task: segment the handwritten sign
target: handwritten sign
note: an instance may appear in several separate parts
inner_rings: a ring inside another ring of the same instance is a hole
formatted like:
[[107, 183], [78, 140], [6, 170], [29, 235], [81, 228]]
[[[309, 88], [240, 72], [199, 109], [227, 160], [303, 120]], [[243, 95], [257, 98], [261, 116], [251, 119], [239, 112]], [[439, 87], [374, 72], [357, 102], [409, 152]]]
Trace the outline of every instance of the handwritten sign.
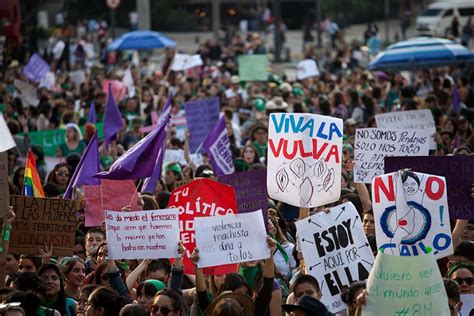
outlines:
[[387, 255], [379, 252], [374, 265], [367, 282], [367, 287], [368, 295], [366, 300], [366, 304], [362, 306], [362, 316], [397, 315], [451, 315], [448, 304], [448, 300], [441, 274], [437, 265], [435, 258], [432, 254], [413, 257], [403, 257]]
[[297, 68], [297, 80], [301, 80], [312, 77], [320, 76], [320, 73], [317, 65], [315, 60], [310, 59], [306, 59], [299, 62], [298, 61]]
[[178, 209], [167, 209], [163, 210], [154, 210], [131, 212], [125, 212], [105, 211], [108, 255], [110, 259], [148, 259], [171, 258], [176, 257], [177, 253], [179, 238]]
[[38, 255], [38, 247], [44, 247], [44, 245], [53, 245], [53, 256], [71, 256], [73, 252], [76, 223], [75, 213], [77, 208], [75, 201], [71, 200], [51, 198], [35, 198], [23, 196], [11, 196], [10, 201], [11, 206], [13, 206], [16, 217], [12, 225], [10, 244], [10, 252], [17, 254], [27, 254]]
[[335, 313], [347, 308], [341, 298], [341, 286], [348, 286], [355, 281], [365, 280], [369, 275], [374, 259], [370, 246], [364, 233], [362, 222], [353, 204], [349, 202], [332, 208], [329, 213], [321, 212], [296, 222], [297, 232], [305, 263], [307, 273], [320, 280], [322, 295], [322, 301], [331, 312]]
[[394, 112], [384, 113], [375, 115], [377, 127], [381, 128], [404, 129], [428, 130], [431, 134], [430, 149], [436, 149], [436, 143], [434, 140], [434, 134], [436, 131], [436, 127], [433, 116], [430, 110], [426, 109], [422, 110], [417, 110]]
[[355, 161], [354, 170], [354, 181], [358, 183], [371, 183], [373, 178], [378, 175], [384, 174], [384, 157], [391, 156], [429, 156], [429, 150], [430, 132], [425, 130], [409, 130], [393, 129], [371, 128], [356, 129], [354, 148], [354, 157]]
[[7, 210], [10, 205], [9, 189], [8, 174], [8, 156], [7, 152], [0, 152], [0, 218], [4, 218], [5, 211]]
[[219, 177], [217, 181], [224, 183], [233, 187], [236, 194], [238, 214], [258, 211], [256, 210], [261, 210], [264, 218], [264, 223], [268, 223], [268, 195], [266, 185], [266, 176], [267, 178], [266, 170], [252, 170], [252, 171], [236, 173]]
[[268, 65], [268, 60], [266, 55], [262, 54], [260, 55], [240, 55], [238, 59], [238, 67], [239, 77], [241, 81], [268, 81], [268, 73], [267, 69]]
[[[180, 239], [186, 249], [186, 253], [183, 257], [183, 264], [185, 268], [185, 273], [194, 274], [194, 267], [189, 258], [196, 246], [195, 235], [194, 220], [198, 217], [221, 216], [237, 212], [235, 192], [233, 188], [227, 185], [208, 179], [203, 179], [195, 180], [188, 184], [177, 188], [172, 191], [168, 206], [170, 208], [177, 208], [179, 213]], [[233, 266], [228, 272], [236, 272]], [[212, 273], [211, 270], [206, 273]]]
[[85, 211], [85, 227], [92, 227], [101, 226], [105, 221], [105, 210], [110, 210], [119, 211], [124, 207], [131, 204], [131, 211], [142, 210], [138, 203], [138, 194], [133, 180], [117, 180], [101, 179], [101, 185], [84, 185], [83, 187], [86, 204]]
[[295, 206], [308, 208], [327, 204], [338, 200], [340, 195], [342, 147], [342, 132], [343, 124], [341, 119], [321, 115], [305, 114], [272, 113], [270, 117], [269, 128], [267, 186], [270, 197]]
[[187, 124], [190, 132], [190, 152], [195, 153], [198, 148], [202, 143], [213, 128], [219, 117], [220, 105], [219, 98], [215, 97], [213, 98], [203, 99], [191, 101], [185, 103], [185, 108]]
[[462, 310], [461, 308], [460, 315], [465, 315], [469, 316], [474, 315], [474, 294], [461, 294]]
[[409, 168], [413, 171], [438, 175], [446, 178], [447, 188], [447, 194], [450, 217], [452, 219], [474, 219], [474, 200], [471, 196], [471, 188], [474, 177], [474, 156], [431, 156], [427, 159], [426, 157], [389, 157], [385, 158], [385, 172], [388, 173], [403, 169]]
[[432, 252], [438, 260], [453, 253], [453, 249], [445, 178], [433, 175], [406, 171], [397, 172], [375, 177], [372, 186], [372, 201], [375, 221], [377, 245], [380, 251], [394, 255], [405, 256], [416, 256]]
[[195, 219], [195, 223], [196, 243], [200, 253], [199, 267], [209, 267], [226, 264], [235, 264], [269, 258], [270, 251], [267, 245], [267, 235], [261, 212], [260, 211], [241, 214], [230, 214], [225, 216], [211, 217], [200, 217]]

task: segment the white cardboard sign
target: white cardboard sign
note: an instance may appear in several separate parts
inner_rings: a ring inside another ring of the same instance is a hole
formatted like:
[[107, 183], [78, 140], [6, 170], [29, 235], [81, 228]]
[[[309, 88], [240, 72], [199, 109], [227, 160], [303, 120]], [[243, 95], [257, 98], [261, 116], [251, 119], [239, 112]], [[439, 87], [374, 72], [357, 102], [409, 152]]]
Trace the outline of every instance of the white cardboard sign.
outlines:
[[353, 204], [349, 202], [332, 208], [329, 213], [321, 212], [296, 222], [297, 232], [305, 263], [307, 273], [315, 277], [321, 285], [322, 296], [321, 300], [331, 312], [335, 313], [347, 308], [341, 298], [341, 287], [348, 286], [355, 281], [365, 280], [368, 276], [374, 261], [373, 255], [370, 246], [364, 233], [362, 222]]
[[269, 258], [270, 252], [267, 243], [267, 235], [261, 210], [253, 212], [238, 214], [231, 214], [223, 216], [205, 217], [195, 217], [194, 224], [196, 244], [200, 252], [199, 267], [210, 267], [219, 265], [239, 263]]
[[179, 232], [178, 209], [164, 209], [162, 210], [155, 210], [128, 212], [105, 211], [108, 255], [110, 259], [148, 259], [171, 258], [175, 257], [177, 253], [179, 238]]
[[356, 129], [354, 148], [354, 157], [355, 161], [354, 168], [354, 181], [357, 183], [372, 183], [372, 180], [375, 176], [384, 174], [384, 157], [395, 156], [428, 156], [431, 133], [427, 130], [368, 128]]

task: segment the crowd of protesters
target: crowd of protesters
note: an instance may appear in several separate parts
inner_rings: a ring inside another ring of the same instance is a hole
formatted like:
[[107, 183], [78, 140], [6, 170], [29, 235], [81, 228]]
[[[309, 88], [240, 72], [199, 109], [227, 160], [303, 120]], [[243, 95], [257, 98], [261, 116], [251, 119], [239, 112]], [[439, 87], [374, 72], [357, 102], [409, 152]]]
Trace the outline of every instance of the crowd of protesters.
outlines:
[[[66, 39], [59, 29], [51, 39], [50, 49], [42, 56], [51, 63], [56, 79], [54, 87], [37, 87], [38, 105], [25, 104], [18, 94], [14, 85], [16, 78], [25, 81], [20, 63], [11, 62], [0, 84], [0, 99], [3, 115], [18, 146], [8, 152], [10, 194], [21, 194], [25, 178], [24, 157], [29, 148], [33, 151], [46, 197], [61, 198], [80, 159], [96, 128], [88, 119], [91, 103], [95, 104], [98, 123], [103, 120], [107, 96], [101, 82], [106, 79], [122, 80], [126, 69], [131, 68], [137, 95], [117, 100], [126, 126], [108, 148], [100, 147], [100, 168], [106, 170], [125, 152], [144, 137], [139, 127], [152, 125], [152, 112], [160, 113], [170, 93], [174, 95], [171, 111], [171, 126], [166, 148], [182, 149], [188, 164], [172, 163], [166, 165], [164, 175], [154, 191], [140, 196], [145, 209], [166, 208], [170, 193], [181, 181], [204, 177], [211, 178], [215, 175], [205, 153], [200, 164], [190, 158], [184, 103], [191, 100], [213, 97], [219, 97], [221, 111], [225, 116], [236, 172], [266, 168], [268, 144], [268, 118], [271, 113], [311, 113], [341, 118], [344, 122], [342, 190], [340, 199], [334, 205], [351, 201], [361, 215], [365, 232], [376, 254], [374, 218], [368, 185], [353, 182], [354, 135], [357, 128], [376, 126], [374, 117], [377, 113], [423, 109], [430, 109], [436, 122], [436, 149], [429, 152], [431, 156], [472, 155], [474, 148], [474, 70], [467, 65], [450, 66], [407, 72], [370, 72], [362, 66], [364, 54], [357, 43], [346, 44], [342, 38], [333, 39], [320, 50], [309, 44], [303, 57], [316, 60], [322, 76], [297, 81], [271, 73], [267, 82], [242, 82], [239, 78], [237, 57], [242, 54], [260, 54], [269, 52], [258, 33], [243, 36], [237, 33], [199, 44], [196, 53], [201, 55], [205, 65], [192, 71], [176, 72], [168, 70], [175, 51], [168, 49], [161, 65], [155, 65], [148, 59], [134, 60], [132, 53], [108, 54], [106, 50], [107, 27], [105, 23], [89, 26], [82, 22]], [[321, 300], [321, 281], [308, 274], [297, 241], [294, 222], [301, 216], [297, 208], [269, 198], [269, 246], [272, 251], [271, 258], [261, 261], [241, 263], [234, 274], [206, 276], [196, 264], [195, 275], [184, 275], [181, 257], [184, 250], [181, 244], [176, 259], [115, 261], [108, 259], [106, 235], [101, 227], [84, 227], [84, 209], [78, 212], [74, 256], [54, 258], [49, 244], [35, 255], [8, 252], [8, 240], [4, 240], [0, 269], [4, 269], [5, 279], [0, 281], [1, 315], [272, 315], [330, 315]], [[443, 275], [452, 314], [456, 316], [461, 307], [460, 294], [474, 293], [474, 236], [470, 220], [453, 221], [454, 254], [438, 262]], [[65, 139], [55, 153], [62, 161], [49, 169], [42, 144], [31, 143], [28, 133], [65, 128]], [[346, 287], [343, 298], [348, 308], [344, 315], [358, 315], [363, 301], [365, 280]], [[69, 76], [69, 70], [86, 69], [86, 81], [76, 86]], [[3, 222], [3, 229], [8, 230], [15, 217], [13, 209], [8, 209]], [[193, 263], [199, 262], [199, 250], [192, 254]], [[93, 44], [99, 41], [102, 50], [95, 52]], [[318, 212], [332, 206], [327, 205], [310, 211]], [[97, 55], [103, 64], [92, 64]], [[278, 241], [285, 254], [275, 248]]]

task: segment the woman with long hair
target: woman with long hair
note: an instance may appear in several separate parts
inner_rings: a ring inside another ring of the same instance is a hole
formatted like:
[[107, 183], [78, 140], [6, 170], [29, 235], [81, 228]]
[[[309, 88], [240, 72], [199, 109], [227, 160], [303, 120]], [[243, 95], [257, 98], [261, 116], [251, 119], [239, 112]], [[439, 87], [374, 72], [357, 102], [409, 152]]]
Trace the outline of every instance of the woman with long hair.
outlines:
[[59, 264], [60, 269], [65, 282], [65, 290], [68, 296], [76, 300], [78, 299], [78, 296], [84, 280], [86, 271], [86, 266], [84, 262], [78, 257], [67, 257], [63, 258]]
[[57, 310], [63, 315], [70, 316], [75, 316], [76, 303], [72, 298], [68, 298], [64, 288], [64, 282], [59, 269], [55, 264], [48, 263], [44, 265], [39, 269], [38, 274], [42, 281], [44, 286], [44, 289], [42, 303], [43, 306]]

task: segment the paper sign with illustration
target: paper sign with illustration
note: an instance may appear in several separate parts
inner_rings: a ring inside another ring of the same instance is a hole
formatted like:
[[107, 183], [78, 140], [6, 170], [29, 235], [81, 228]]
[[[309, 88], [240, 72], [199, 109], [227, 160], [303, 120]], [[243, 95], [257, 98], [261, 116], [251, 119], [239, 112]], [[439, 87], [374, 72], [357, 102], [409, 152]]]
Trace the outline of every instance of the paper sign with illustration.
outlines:
[[320, 76], [320, 73], [317, 65], [315, 60], [310, 59], [306, 59], [299, 62], [298, 61], [297, 68], [297, 79], [300, 80], [307, 79], [305, 78]]
[[430, 132], [431, 136], [430, 145], [430, 149], [436, 149], [436, 144], [434, 140], [434, 133], [436, 133], [436, 127], [434, 119], [431, 111], [427, 109], [421, 110], [416, 110], [393, 112], [384, 113], [375, 115], [376, 122], [378, 128], [407, 129], [426, 130]]
[[471, 189], [474, 177], [474, 156], [460, 155], [458, 156], [430, 156], [428, 160], [424, 157], [386, 157], [384, 167], [386, 173], [394, 172], [401, 169], [410, 168], [412, 171], [438, 175], [446, 178], [448, 203], [449, 207], [449, 211], [451, 219], [474, 219], [474, 200], [471, 196]]
[[322, 295], [321, 300], [331, 312], [335, 313], [347, 308], [341, 298], [341, 290], [343, 286], [349, 286], [352, 282], [365, 280], [369, 275], [374, 259], [370, 246], [364, 232], [361, 220], [353, 204], [349, 202], [332, 208], [329, 213], [321, 212], [296, 222], [298, 240], [301, 246], [306, 268], [306, 273], [312, 275], [320, 282]]
[[393, 129], [375, 128], [363, 128], [356, 130], [354, 148], [354, 182], [359, 183], [372, 183], [372, 180], [375, 176], [384, 174], [384, 157], [393, 156], [429, 156], [429, 145], [431, 133], [426, 130]]
[[[173, 190], [168, 205], [169, 208], [174, 208], [178, 209], [179, 215], [180, 239], [187, 250], [183, 257], [183, 263], [186, 274], [194, 274], [194, 266], [189, 259], [196, 246], [195, 233], [195, 218], [200, 217], [208, 217], [221, 216], [234, 213], [237, 213], [237, 209], [235, 193], [233, 187], [208, 179], [203, 178], [192, 181], [191, 183], [179, 187]], [[224, 274], [234, 272], [236, 268], [233, 264], [227, 271], [223, 266]], [[208, 274], [213, 274], [213, 270], [210, 269], [204, 272]]]
[[445, 178], [433, 175], [401, 170], [397, 172], [375, 177], [372, 186], [372, 200], [376, 231], [377, 248], [382, 252], [398, 256], [416, 256], [432, 252], [438, 260], [453, 253], [453, 249]]
[[369, 276], [366, 287], [368, 294], [366, 299], [366, 303], [362, 308], [362, 316], [399, 315], [451, 315], [449, 308], [447, 296], [441, 274], [436, 261], [432, 254], [408, 257], [393, 256], [379, 252], [375, 261], [374, 266]]
[[105, 210], [108, 255], [110, 259], [148, 259], [173, 258], [177, 256], [179, 237], [178, 209], [162, 209], [160, 210], [152, 210], [132, 212], [120, 212]]
[[308, 114], [274, 113], [270, 115], [269, 126], [267, 186], [270, 197], [294, 206], [309, 208], [327, 204], [338, 200], [340, 195], [341, 179], [342, 139], [343, 123], [341, 119], [334, 118], [327, 116]]
[[269, 258], [270, 252], [267, 242], [267, 235], [261, 211], [239, 214], [231, 214], [223, 216], [213, 217], [199, 217], [195, 218], [194, 226], [196, 237], [196, 244], [200, 252], [199, 267], [209, 267], [226, 264], [235, 264]]

